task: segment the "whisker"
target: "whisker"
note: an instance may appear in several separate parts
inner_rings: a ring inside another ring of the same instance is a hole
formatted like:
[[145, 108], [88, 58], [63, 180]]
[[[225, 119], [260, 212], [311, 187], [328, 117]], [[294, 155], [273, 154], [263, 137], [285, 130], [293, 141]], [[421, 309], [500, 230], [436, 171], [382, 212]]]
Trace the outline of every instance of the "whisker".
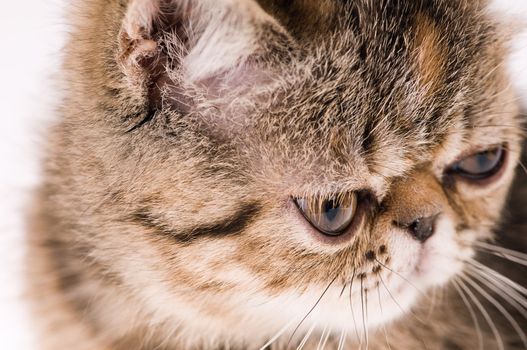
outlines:
[[474, 244], [474, 245], [491, 252], [501, 253], [505, 255], [507, 258], [512, 257], [513, 257], [519, 260], [524, 264], [526, 264], [527, 262], [527, 254], [513, 250], [488, 243], [484, 242], [476, 241], [472, 243]]
[[410, 281], [406, 278], [396, 271], [387, 266], [381, 262], [376, 258], [375, 257], [375, 261], [380, 264], [380, 265], [393, 273], [399, 277], [415, 289], [424, 297], [427, 299], [429, 299], [428, 295], [418, 288]]
[[[382, 324], [382, 328], [384, 333], [386, 344], [388, 348], [388, 350], [391, 350], [391, 346], [388, 340], [388, 336], [385, 324], [383, 322]], [[380, 288], [377, 288], [377, 293], [378, 297], [379, 307], [381, 313], [381, 317], [384, 318], [383, 314], [383, 310], [381, 301], [380, 292]]]
[[527, 261], [516, 257], [505, 254], [506, 253], [495, 252], [494, 255], [501, 257], [512, 262], [516, 263], [520, 265], [527, 266]]
[[318, 298], [316, 302], [313, 306], [303, 318], [294, 330], [289, 339], [286, 347], [289, 347], [291, 341], [298, 330], [302, 324], [318, 305], [331, 286], [336, 280], [338, 276], [337, 274], [330, 282], [324, 290], [320, 297]]
[[437, 300], [437, 287], [434, 287], [432, 290], [432, 297], [430, 298], [430, 302], [428, 307], [427, 318], [428, 320], [431, 317], [435, 309], [436, 304]]
[[496, 256], [512, 262], [516, 263], [520, 265], [527, 266], [527, 261], [507, 254], [502, 252], [498, 252], [492, 251], [489, 250], [476, 247], [476, 249], [477, 249], [488, 254], [494, 255]]
[[304, 337], [299, 345], [296, 349], [297, 350], [302, 350], [305, 345], [309, 339], [315, 328], [316, 324], [314, 323], [310, 328]]
[[364, 303], [363, 290], [364, 292], [363, 285], [363, 280], [362, 277], [360, 282], [361, 292], [361, 309], [362, 317], [363, 329], [363, 333], [365, 337], [366, 345], [366, 349], [368, 349], [368, 336], [366, 328], [365, 318]]
[[[522, 159], [518, 159], [517, 161], [519, 166], [520, 166], [523, 171], [526, 176], [527, 174], [527, 168], [525, 164], [523, 163]], [[503, 146], [505, 150], [507, 150], [508, 152], [512, 152], [511, 151], [510, 147], [504, 146]], [[523, 132], [524, 136], [525, 136], [525, 131], [524, 134]]]
[[173, 329], [169, 332], [167, 334], [162, 341], [153, 348], [153, 350], [163, 349], [167, 347], [168, 346], [170, 341], [179, 329], [181, 323], [179, 323], [174, 327], [171, 328]]
[[341, 333], [341, 335], [339, 341], [337, 350], [343, 350], [344, 348], [346, 335], [346, 331], [344, 328]]
[[387, 287], [381, 275], [379, 275], [380, 280], [386, 290], [391, 298], [398, 307], [402, 312], [404, 314], [409, 313], [419, 322], [423, 324], [427, 324], [422, 320], [411, 310], [404, 310], [401, 306], [396, 300], [390, 291]]
[[352, 298], [352, 290], [354, 279], [356, 275], [356, 270], [355, 268], [352, 277], [350, 281], [349, 294], [349, 300], [350, 308], [354, 325], [355, 330], [357, 338], [359, 341], [362, 346], [362, 339], [358, 331], [357, 324], [354, 312]]
[[[464, 282], [460, 279], [459, 284], [460, 286], [474, 303], [481, 313], [485, 319], [491, 330], [498, 344], [499, 350], [505, 350], [502, 338], [495, 324], [486, 310], [479, 300], [472, 291], [468, 288]], [[460, 278], [463, 276], [460, 274]]]
[[340, 293], [339, 292], [339, 297], [340, 299], [343, 295], [345, 291], [348, 284], [347, 282], [345, 283], [344, 283], [343, 287]]
[[317, 347], [316, 350], [322, 350], [325, 346], [329, 337], [330, 333], [329, 329], [328, 331], [328, 326], [326, 325], [322, 333]]
[[275, 342], [293, 323], [294, 321], [294, 319], [293, 319], [287, 323], [284, 327], [277, 332], [275, 336], [274, 336], [266, 343], [258, 350], [265, 350]]
[[[368, 313], [368, 289], [364, 290], [365, 298], [365, 308], [366, 324], [370, 324], [368, 322], [369, 318]], [[369, 327], [367, 327], [366, 330], [366, 348], [368, 349], [369, 344], [368, 339], [369, 341]]]
[[499, 280], [510, 287], [514, 290], [523, 295], [527, 296], [527, 288], [520, 285], [516, 282], [512, 280], [498, 272], [483, 264], [473, 259], [468, 259], [467, 262], [473, 266], [477, 268], [481, 269], [485, 271], [490, 275]]
[[526, 349], [527, 349], [527, 338], [524, 332], [512, 315], [493, 297], [488, 293], [472, 279], [472, 278], [465, 274], [463, 278], [468, 283], [486, 299], [493, 304], [498, 311], [504, 316], [515, 330], [520, 337]]
[[[421, 320], [412, 310], [405, 311], [401, 306], [396, 300], [393, 295], [387, 287], [387, 286], [382, 278], [382, 277], [379, 273], [379, 278], [384, 287], [394, 302], [404, 314], [408, 313], [412, 316], [419, 322], [423, 324], [427, 324]], [[423, 340], [422, 338], [417, 335], [416, 335], [418, 339], [422, 342], [425, 349], [428, 349], [427, 345]]]
[[456, 279], [452, 279], [452, 283], [468, 310], [472, 319], [476, 329], [478, 338], [478, 348], [481, 350], [483, 349], [483, 338], [480, 325], [475, 312], [472, 306], [466, 297], [459, 285]]
[[512, 306], [527, 320], [527, 301], [524, 299], [518, 298], [518, 295], [513, 293], [507, 288], [500, 285], [497, 280], [490, 277], [486, 275], [486, 272], [467, 266], [470, 270], [472, 272], [472, 276], [477, 279], [482, 283], [488, 288], [494, 292], [506, 301]]
[[419, 342], [420, 340], [423, 345], [425, 350], [429, 350], [427, 343], [420, 337], [419, 338], [418, 336]]
[[520, 158], [518, 161], [518, 163], [522, 169], [525, 175], [526, 174], [527, 176], [527, 167]]

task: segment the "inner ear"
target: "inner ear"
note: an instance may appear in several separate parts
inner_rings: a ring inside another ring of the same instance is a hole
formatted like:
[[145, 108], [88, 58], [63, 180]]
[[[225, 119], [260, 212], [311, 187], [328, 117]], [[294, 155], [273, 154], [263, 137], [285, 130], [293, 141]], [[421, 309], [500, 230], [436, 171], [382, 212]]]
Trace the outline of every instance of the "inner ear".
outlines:
[[255, 56], [262, 56], [274, 50], [273, 43], [285, 43], [288, 36], [284, 29], [253, 0], [131, 0], [119, 36], [119, 50], [118, 61], [129, 84], [145, 89], [149, 104], [158, 108], [167, 103], [173, 108], [181, 112], [188, 112], [198, 99], [217, 99], [233, 89], [239, 89], [241, 85], [256, 85], [258, 79], [264, 75], [252, 62], [258, 61]]
[[[174, 66], [176, 62], [171, 62], [175, 57], [170, 57], [168, 43], [184, 47], [186, 40], [186, 36], [183, 26], [183, 18], [177, 18], [178, 12], [171, 8], [172, 1], [166, 0], [132, 0], [126, 13], [119, 36], [119, 50], [117, 59], [130, 86], [142, 88], [146, 93], [150, 109], [161, 109], [163, 98], [163, 92], [170, 83], [169, 67]], [[176, 107], [183, 112], [186, 108], [186, 104]], [[176, 96], [175, 100], [183, 100], [183, 96]]]

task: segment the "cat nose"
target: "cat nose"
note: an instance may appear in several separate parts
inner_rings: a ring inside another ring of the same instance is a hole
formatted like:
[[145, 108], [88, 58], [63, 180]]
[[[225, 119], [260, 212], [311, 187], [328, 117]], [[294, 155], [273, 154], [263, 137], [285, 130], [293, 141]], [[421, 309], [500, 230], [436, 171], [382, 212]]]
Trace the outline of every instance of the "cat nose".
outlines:
[[436, 222], [439, 214], [435, 214], [430, 216], [417, 218], [412, 221], [408, 222], [401, 222], [395, 221], [394, 224], [399, 227], [404, 229], [412, 235], [416, 239], [421, 242], [424, 242], [428, 239], [434, 234]]

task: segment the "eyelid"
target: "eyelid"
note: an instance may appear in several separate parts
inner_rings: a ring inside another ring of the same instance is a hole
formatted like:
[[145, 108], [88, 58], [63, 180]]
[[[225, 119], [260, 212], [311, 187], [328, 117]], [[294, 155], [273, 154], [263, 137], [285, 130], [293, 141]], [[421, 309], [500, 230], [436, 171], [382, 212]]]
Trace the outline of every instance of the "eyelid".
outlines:
[[488, 170], [480, 169], [482, 174], [490, 171], [494, 168], [498, 166], [502, 159], [504, 150], [502, 147], [498, 147], [480, 152], [467, 157], [456, 163], [455, 166], [456, 170], [469, 174], [477, 175], [479, 171], [475, 170], [473, 171], [467, 168], [475, 167], [475, 168], [488, 166], [490, 167]]
[[449, 164], [449, 165], [445, 168], [450, 169], [456, 164], [469, 157], [477, 155], [477, 154], [492, 150], [498, 148], [503, 148], [504, 152], [508, 152], [508, 148], [506, 143], [499, 143], [497, 144], [493, 144], [473, 147], [470, 149], [461, 153], [456, 157]]
[[[505, 170], [509, 155], [507, 144], [498, 144], [500, 145], [490, 146], [487, 148], [483, 148], [477, 151], [469, 153], [468, 152], [461, 156], [454, 162], [450, 166], [446, 168], [445, 175], [453, 179], [458, 179], [465, 182], [475, 184], [479, 186], [484, 186], [493, 182], [498, 179]], [[466, 159], [478, 155], [487, 151], [492, 151], [497, 149], [501, 148], [502, 152], [497, 164], [489, 171], [480, 175], [476, 174], [471, 174], [466, 172], [462, 172], [456, 169], [456, 165]]]

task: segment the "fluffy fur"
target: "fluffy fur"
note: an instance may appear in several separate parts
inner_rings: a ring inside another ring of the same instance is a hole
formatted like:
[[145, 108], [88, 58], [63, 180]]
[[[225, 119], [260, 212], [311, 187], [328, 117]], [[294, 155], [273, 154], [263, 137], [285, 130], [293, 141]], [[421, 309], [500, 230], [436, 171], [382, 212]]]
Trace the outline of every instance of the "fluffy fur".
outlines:
[[[515, 326], [470, 304], [484, 281], [495, 287], [483, 292], [503, 294], [502, 281], [522, 313], [526, 295], [480, 265], [492, 263], [477, 255], [499, 224], [521, 151], [522, 133], [518, 108], [502, 68], [503, 50], [499, 32], [479, 1], [421, 0], [348, 1], [208, 0], [77, 0], [71, 15], [73, 27], [66, 53], [64, 79], [68, 89], [60, 110], [61, 118], [50, 134], [48, 155], [44, 162], [45, 179], [38, 193], [31, 219], [28, 266], [36, 317], [42, 330], [43, 349], [230, 349], [348, 347], [367, 346], [371, 349], [476, 349], [480, 341], [488, 348], [521, 349], [525, 319], [512, 314]], [[302, 219], [290, 198], [323, 196], [358, 191], [367, 205], [358, 231], [346, 241], [327, 243]], [[507, 163], [497, 179], [485, 185], [474, 185], [448, 173], [448, 167], [465, 155], [503, 143], [507, 148]], [[434, 236], [422, 244], [398, 224], [438, 214]], [[493, 307], [492, 298], [480, 308], [500, 314], [501, 309]], [[514, 275], [513, 266], [500, 271]], [[488, 327], [488, 318], [495, 322], [497, 329]]]

